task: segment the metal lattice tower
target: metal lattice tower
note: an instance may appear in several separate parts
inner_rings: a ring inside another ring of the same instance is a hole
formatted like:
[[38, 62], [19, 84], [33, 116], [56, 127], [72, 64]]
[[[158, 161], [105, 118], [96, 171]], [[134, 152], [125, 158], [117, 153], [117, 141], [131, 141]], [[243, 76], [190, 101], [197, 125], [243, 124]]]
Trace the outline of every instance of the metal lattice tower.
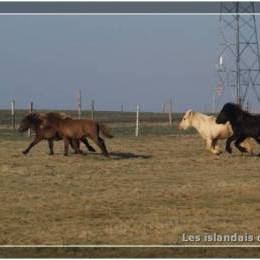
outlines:
[[[250, 2], [222, 2], [220, 7], [219, 28], [219, 48], [217, 69], [220, 81], [219, 84], [223, 86], [224, 89], [221, 100], [225, 95], [226, 101], [232, 101], [243, 106], [260, 104], [260, 64], [259, 47], [257, 34], [256, 21], [254, 13], [254, 3]], [[232, 95], [228, 97], [228, 91]]]

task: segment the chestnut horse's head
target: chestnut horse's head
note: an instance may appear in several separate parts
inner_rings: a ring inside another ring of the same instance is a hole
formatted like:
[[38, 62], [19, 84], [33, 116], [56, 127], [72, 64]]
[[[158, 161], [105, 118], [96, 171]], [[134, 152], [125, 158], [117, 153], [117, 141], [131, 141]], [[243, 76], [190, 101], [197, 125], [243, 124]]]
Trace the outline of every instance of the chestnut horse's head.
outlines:
[[27, 114], [21, 121], [18, 129], [19, 132], [24, 132], [29, 129], [31, 128], [35, 128], [35, 127], [39, 121], [40, 119], [39, 120], [39, 115], [36, 113], [31, 113]]

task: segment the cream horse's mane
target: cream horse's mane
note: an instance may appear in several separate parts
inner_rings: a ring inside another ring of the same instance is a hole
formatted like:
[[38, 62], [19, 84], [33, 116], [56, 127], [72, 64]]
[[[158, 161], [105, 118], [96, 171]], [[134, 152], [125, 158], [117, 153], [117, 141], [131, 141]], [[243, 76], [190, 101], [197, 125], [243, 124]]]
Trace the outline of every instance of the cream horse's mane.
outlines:
[[193, 119], [194, 118], [201, 120], [212, 120], [214, 123], [216, 119], [214, 116], [210, 115], [204, 114], [200, 112], [192, 111], [194, 110], [190, 109], [188, 110], [187, 110], [185, 114], [191, 113], [190, 114], [190, 115]]

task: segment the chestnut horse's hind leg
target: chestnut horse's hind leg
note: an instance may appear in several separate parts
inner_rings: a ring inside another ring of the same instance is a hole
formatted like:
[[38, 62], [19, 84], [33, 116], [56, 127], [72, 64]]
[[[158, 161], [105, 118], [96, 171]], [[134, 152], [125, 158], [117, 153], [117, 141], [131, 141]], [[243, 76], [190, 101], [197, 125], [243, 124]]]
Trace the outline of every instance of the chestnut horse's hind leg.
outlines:
[[53, 147], [53, 140], [51, 139], [48, 140], [49, 151], [49, 155], [53, 155], [54, 154]]
[[108, 152], [104, 141], [101, 137], [97, 136], [96, 137], [90, 136], [90, 137], [97, 145], [101, 150], [104, 156], [109, 157], [109, 153]]
[[72, 142], [73, 146], [72, 146], [75, 151], [76, 154], [83, 154], [83, 152], [80, 148], [80, 143], [79, 139], [72, 139]]
[[80, 154], [84, 152], [80, 150], [80, 143], [78, 139], [70, 139], [72, 138], [68, 139], [69, 141], [69, 143], [72, 148], [75, 152], [75, 154]]
[[106, 147], [104, 140], [100, 137], [98, 137], [98, 144], [102, 151], [104, 156], [109, 157], [109, 154]]
[[97, 125], [95, 130], [91, 133], [89, 133], [90, 138], [98, 145], [101, 150], [104, 156], [109, 157], [109, 153], [108, 152], [104, 141], [99, 135], [99, 125]]
[[88, 138], [81, 138], [80, 141], [84, 143], [88, 150], [92, 152], [96, 152], [96, 151], [89, 143], [87, 139]]
[[31, 144], [27, 147], [28, 148], [21, 152], [26, 155], [27, 153], [28, 155], [28, 153], [32, 147], [36, 145], [38, 143], [43, 140], [41, 137], [37, 137], [36, 135], [35, 139], [30, 143]]

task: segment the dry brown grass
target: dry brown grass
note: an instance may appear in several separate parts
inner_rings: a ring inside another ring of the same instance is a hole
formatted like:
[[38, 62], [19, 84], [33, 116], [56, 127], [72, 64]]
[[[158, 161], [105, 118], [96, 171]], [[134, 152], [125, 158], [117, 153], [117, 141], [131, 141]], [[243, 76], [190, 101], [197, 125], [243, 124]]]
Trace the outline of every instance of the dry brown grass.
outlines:
[[0, 141], [0, 192], [1, 196], [0, 205], [0, 244], [143, 244], [181, 244], [181, 233], [231, 233], [235, 232], [256, 234], [260, 227], [260, 166], [258, 157], [242, 156], [237, 152], [232, 155], [225, 154], [215, 156], [204, 150], [204, 142], [198, 136], [150, 136], [137, 138], [131, 137], [123, 137], [107, 140], [108, 146], [113, 153], [112, 159], [103, 158], [100, 154], [78, 155], [71, 155], [67, 158], [62, 155], [63, 150], [62, 143], [55, 143], [56, 154], [52, 157], [47, 154], [47, 144], [43, 143], [35, 147], [28, 156], [22, 156], [21, 151], [28, 144], [27, 140]]

